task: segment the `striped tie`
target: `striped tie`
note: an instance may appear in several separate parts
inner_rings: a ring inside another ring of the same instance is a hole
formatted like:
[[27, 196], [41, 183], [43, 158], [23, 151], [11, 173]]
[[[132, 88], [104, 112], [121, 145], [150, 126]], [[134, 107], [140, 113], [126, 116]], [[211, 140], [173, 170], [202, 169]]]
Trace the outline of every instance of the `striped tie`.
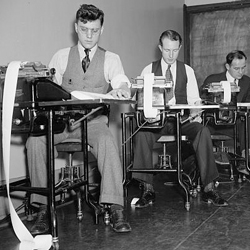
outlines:
[[82, 63], [82, 67], [84, 72], [84, 74], [89, 66], [90, 62], [89, 54], [90, 50], [89, 49], [85, 49], [85, 54], [87, 55], [83, 58]]
[[[169, 82], [173, 83], [173, 79], [172, 74], [170, 69], [171, 65], [172, 64], [169, 64], [165, 74], [165, 79], [166, 83], [170, 83]], [[173, 87], [171, 88], [167, 88], [166, 93], [167, 91], [166, 96], [166, 103], [168, 103], [170, 99], [171, 100], [172, 99], [174, 95], [173, 92]]]
[[165, 74], [166, 82], [172, 82], [173, 80], [171, 70], [170, 71], [171, 64], [169, 64]]

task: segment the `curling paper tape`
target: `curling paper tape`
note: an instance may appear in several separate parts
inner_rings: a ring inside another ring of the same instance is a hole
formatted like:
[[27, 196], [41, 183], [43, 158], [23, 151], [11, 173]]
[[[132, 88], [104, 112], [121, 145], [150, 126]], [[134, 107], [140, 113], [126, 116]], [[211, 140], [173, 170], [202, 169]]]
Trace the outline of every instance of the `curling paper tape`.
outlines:
[[144, 77], [144, 94], [143, 98], [144, 116], [147, 118], [156, 118], [158, 111], [157, 109], [152, 107], [153, 103], [153, 89], [154, 77], [154, 73], [149, 73], [151, 74], [146, 74]]
[[40, 235], [37, 239], [37, 237], [33, 238], [33, 237], [25, 226], [20, 219], [15, 210], [10, 197], [9, 182], [10, 155], [11, 132], [12, 126], [13, 111], [14, 105], [17, 82], [19, 69], [21, 65], [21, 61], [13, 61], [8, 65], [5, 77], [3, 97], [2, 112], [2, 139], [3, 157], [3, 161], [5, 176], [6, 178], [7, 196], [9, 204], [10, 214], [12, 224], [16, 235], [21, 242], [20, 249], [24, 250], [36, 249], [47, 250], [51, 247], [52, 243], [52, 235]]
[[33, 249], [42, 250], [46, 250], [50, 249], [50, 248], [52, 244], [52, 236], [50, 235], [38, 235], [34, 237], [33, 241], [22, 241], [19, 246], [19, 250], [35, 250]]
[[223, 103], [230, 103], [231, 101], [231, 85], [229, 81], [221, 81], [222, 85], [222, 87], [224, 90], [224, 94]]

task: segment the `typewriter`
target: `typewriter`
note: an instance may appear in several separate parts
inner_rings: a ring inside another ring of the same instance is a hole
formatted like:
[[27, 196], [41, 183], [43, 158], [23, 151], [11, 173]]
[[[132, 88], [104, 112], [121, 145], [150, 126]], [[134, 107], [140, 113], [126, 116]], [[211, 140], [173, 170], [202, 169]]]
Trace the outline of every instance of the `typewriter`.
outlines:
[[161, 76], [154, 76], [154, 81], [152, 85], [152, 108], [157, 110], [157, 116], [152, 118], [145, 117], [144, 99], [147, 98], [146, 94], [144, 91], [144, 77], [138, 77], [132, 80], [132, 89], [136, 89], [136, 102], [137, 100], [136, 109], [137, 110], [136, 115], [137, 125], [146, 128], [159, 128], [163, 127], [166, 121], [165, 113], [165, 109], [168, 102], [172, 97], [170, 97], [170, 92], [173, 91], [173, 82], [166, 82], [165, 77]]
[[[15, 104], [14, 104], [12, 132], [23, 133], [29, 133], [37, 135], [44, 134], [45, 129], [47, 122], [47, 118], [44, 112], [37, 109], [36, 102], [47, 101], [55, 101], [66, 100], [71, 98], [71, 94], [58, 85], [52, 81], [53, 76], [56, 70], [47, 68], [46, 66], [39, 62], [23, 62], [20, 67], [18, 75], [15, 99]], [[4, 88], [5, 78], [8, 66], [0, 66], [0, 103], [2, 103], [3, 92]], [[55, 132], [61, 132], [65, 127], [62, 121], [63, 118], [61, 116], [57, 116], [54, 122], [55, 126]]]
[[235, 112], [237, 105], [237, 95], [240, 91], [240, 87], [235, 83], [231, 83], [226, 81], [220, 81], [222, 82], [218, 82], [210, 83], [205, 89], [206, 92], [207, 90], [207, 101], [209, 101], [213, 103], [220, 104], [220, 108], [214, 115], [215, 124], [220, 125], [234, 124], [236, 120], [236, 112]]

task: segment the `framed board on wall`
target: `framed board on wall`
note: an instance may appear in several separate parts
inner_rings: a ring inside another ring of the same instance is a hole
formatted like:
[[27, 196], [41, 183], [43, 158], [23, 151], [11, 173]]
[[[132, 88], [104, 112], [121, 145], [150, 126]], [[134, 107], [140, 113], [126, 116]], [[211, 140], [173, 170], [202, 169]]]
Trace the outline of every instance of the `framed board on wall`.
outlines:
[[[184, 56], [185, 62], [193, 68], [195, 72], [199, 86], [201, 86], [206, 77], [211, 74], [221, 72], [225, 70], [226, 55], [233, 50], [242, 50], [250, 60], [250, 1], [238, 1], [225, 3], [189, 6], [184, 5]], [[247, 66], [247, 70], [246, 74], [250, 73], [250, 61]]]

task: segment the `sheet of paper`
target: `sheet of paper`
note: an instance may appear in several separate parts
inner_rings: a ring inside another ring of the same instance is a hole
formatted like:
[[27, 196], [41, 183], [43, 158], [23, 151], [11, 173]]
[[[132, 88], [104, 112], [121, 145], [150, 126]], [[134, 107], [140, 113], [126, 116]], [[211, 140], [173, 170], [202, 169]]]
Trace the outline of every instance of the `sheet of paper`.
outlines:
[[81, 100], [85, 100], [102, 99], [115, 99], [112, 95], [108, 94], [103, 94], [90, 92], [78, 91], [73, 91], [72, 90], [71, 95], [77, 99]]

